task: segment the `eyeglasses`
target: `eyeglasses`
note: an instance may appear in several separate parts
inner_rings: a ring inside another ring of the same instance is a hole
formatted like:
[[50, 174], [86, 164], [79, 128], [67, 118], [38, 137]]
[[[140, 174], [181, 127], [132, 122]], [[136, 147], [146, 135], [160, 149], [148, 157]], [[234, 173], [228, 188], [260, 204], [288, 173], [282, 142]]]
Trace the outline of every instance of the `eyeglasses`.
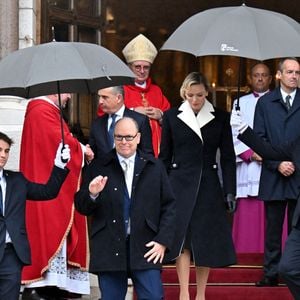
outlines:
[[137, 134], [133, 136], [131, 135], [124, 135], [126, 136], [120, 135], [114, 135], [114, 139], [117, 141], [123, 141], [124, 138], [127, 142], [129, 141], [133, 141], [136, 137], [138, 133], [135, 133]]
[[137, 65], [132, 64], [132, 66], [135, 70], [140, 72], [140, 71], [144, 70], [146, 72], [150, 71], [151, 66], [147, 66]]

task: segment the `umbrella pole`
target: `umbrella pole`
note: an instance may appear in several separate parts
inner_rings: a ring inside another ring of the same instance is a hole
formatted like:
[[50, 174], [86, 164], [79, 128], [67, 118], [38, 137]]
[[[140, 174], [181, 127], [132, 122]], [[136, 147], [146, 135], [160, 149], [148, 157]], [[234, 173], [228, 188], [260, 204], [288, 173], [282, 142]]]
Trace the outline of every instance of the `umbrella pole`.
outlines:
[[62, 139], [63, 149], [65, 144], [64, 140], [64, 136], [63, 121], [62, 102], [61, 104], [60, 84], [59, 81], [57, 81], [58, 98], [59, 102], [60, 115], [60, 119], [61, 131]]
[[239, 64], [238, 77], [238, 84], [237, 88], [238, 86], [237, 93], [237, 101], [235, 109], [238, 110], [240, 110], [239, 99], [240, 101], [240, 91], [241, 81], [242, 65], [242, 59], [240, 56], [239, 60]]

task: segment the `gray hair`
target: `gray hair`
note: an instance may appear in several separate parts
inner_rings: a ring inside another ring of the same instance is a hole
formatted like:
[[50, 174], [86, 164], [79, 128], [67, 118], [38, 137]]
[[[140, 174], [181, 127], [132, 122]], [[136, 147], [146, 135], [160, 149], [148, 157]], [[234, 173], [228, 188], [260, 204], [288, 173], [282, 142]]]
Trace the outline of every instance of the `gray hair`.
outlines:
[[291, 60], [297, 62], [299, 65], [299, 62], [297, 58], [295, 57], [287, 57], [280, 59], [280, 60], [278, 64], [278, 69], [281, 73], [283, 70], [283, 64], [286, 62], [284, 61]]

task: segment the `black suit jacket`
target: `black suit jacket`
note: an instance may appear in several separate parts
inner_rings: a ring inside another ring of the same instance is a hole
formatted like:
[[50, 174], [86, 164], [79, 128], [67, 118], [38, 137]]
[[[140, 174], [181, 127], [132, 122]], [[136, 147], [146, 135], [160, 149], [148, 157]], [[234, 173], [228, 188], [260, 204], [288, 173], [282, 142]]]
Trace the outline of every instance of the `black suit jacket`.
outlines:
[[238, 138], [243, 142], [250, 147], [257, 153], [265, 159], [285, 161], [291, 161], [295, 164], [296, 168], [295, 177], [296, 175], [297, 191], [297, 203], [293, 219], [293, 226], [299, 225], [300, 219], [300, 137], [290, 142], [285, 143], [280, 145], [273, 145], [256, 135], [254, 131], [249, 127], [248, 127], [244, 133], [239, 135]]
[[[90, 134], [89, 140], [89, 144], [95, 154], [95, 158], [100, 158], [102, 157], [111, 150], [109, 140], [107, 126], [108, 119], [108, 115], [106, 114], [102, 116], [95, 119], [92, 124]], [[144, 115], [126, 108], [125, 108], [123, 117], [129, 117], [133, 119], [137, 122], [141, 136], [140, 144], [138, 146], [139, 149], [145, 153], [153, 155], [152, 136], [151, 130], [148, 118]]]
[[0, 262], [3, 256], [5, 245], [5, 235], [7, 229], [18, 257], [25, 266], [31, 263], [31, 259], [30, 248], [27, 236], [25, 221], [25, 217], [26, 199], [28, 198], [34, 200], [48, 200], [56, 197], [69, 171], [65, 169], [54, 167], [46, 185], [31, 182], [26, 179], [21, 172], [16, 172], [5, 170], [2, 171], [6, 181], [5, 212], [5, 215], [0, 214]]

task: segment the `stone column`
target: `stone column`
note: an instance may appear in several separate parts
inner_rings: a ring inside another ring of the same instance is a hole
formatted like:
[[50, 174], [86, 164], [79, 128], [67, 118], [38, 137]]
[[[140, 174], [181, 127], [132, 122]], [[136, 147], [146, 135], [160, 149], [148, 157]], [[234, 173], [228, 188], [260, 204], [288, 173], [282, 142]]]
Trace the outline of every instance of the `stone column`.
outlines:
[[18, 49], [18, 45], [19, 19], [19, 0], [1, 0], [0, 3], [0, 59], [1, 59], [8, 54]]
[[35, 44], [36, 38], [36, 33], [37, 27], [36, 29], [37, 19], [37, 5], [36, 0], [19, 0], [19, 49], [21, 49], [32, 46]]

